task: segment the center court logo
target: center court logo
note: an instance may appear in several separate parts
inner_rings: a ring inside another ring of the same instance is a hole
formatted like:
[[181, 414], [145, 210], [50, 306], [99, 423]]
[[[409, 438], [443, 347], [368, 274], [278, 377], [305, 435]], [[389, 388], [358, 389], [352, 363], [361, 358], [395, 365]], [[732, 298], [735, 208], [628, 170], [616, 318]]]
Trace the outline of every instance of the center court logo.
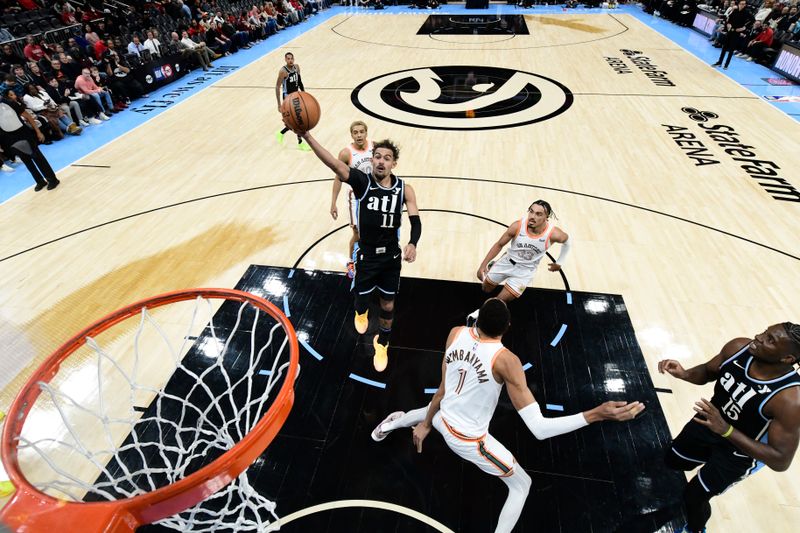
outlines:
[[496, 67], [478, 66], [439, 66], [412, 69], [389, 73], [369, 80], [359, 85], [351, 94], [353, 104], [367, 114], [386, 121], [413, 127], [443, 130], [484, 130], [517, 127], [550, 119], [566, 111], [573, 104], [573, 95], [569, 89], [557, 81], [532, 73]]

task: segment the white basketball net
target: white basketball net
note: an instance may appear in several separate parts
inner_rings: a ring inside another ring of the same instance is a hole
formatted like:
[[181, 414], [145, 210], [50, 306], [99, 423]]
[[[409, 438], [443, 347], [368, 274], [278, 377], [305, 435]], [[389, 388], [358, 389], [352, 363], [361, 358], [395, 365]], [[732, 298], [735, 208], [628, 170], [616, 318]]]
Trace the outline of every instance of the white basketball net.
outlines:
[[[27, 480], [38, 489], [60, 498], [73, 501], [119, 500], [150, 492], [186, 477], [230, 449], [250, 431], [270, 406], [272, 395], [289, 365], [286, 332], [271, 316], [248, 303], [240, 303], [234, 326], [215, 326], [211, 301], [198, 296], [193, 305], [189, 329], [180, 342], [171, 341], [167, 331], [145, 307], [141, 310], [138, 328], [131, 327], [133, 347], [101, 346], [94, 338], [86, 337], [86, 356], [80, 367], [80, 393], [76, 393], [75, 383], [39, 382], [42, 392], [27, 420], [18, 444], [18, 455], [24, 472], [27, 464], [36, 463], [35, 473], [25, 473]], [[200, 504], [157, 523], [181, 531], [199, 532], [263, 530], [275, 516], [275, 504], [254, 490], [245, 470], [238, 478]], [[159, 365], [167, 367], [166, 380], [158, 387], [147, 385], [146, 373]], [[40, 418], [31, 432], [26, 429], [35, 421], [37, 408], [51, 418]], [[198, 312], [207, 307], [208, 321], [198, 321]], [[51, 424], [53, 430], [42, 435], [42, 421]], [[82, 397], [90, 389], [97, 388], [90, 401]], [[147, 397], [149, 407], [133, 409]], [[107, 345], [120, 344], [113, 338]], [[279, 363], [286, 351], [285, 362]]]

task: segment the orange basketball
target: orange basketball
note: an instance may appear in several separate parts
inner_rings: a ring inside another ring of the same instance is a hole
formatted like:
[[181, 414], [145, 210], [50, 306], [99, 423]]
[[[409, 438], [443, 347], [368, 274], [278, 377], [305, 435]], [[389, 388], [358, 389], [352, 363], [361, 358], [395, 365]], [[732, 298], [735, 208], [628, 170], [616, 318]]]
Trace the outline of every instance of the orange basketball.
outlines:
[[305, 132], [310, 130], [317, 125], [320, 117], [320, 108], [316, 99], [310, 93], [298, 91], [287, 95], [281, 106], [281, 110], [284, 123], [295, 132]]

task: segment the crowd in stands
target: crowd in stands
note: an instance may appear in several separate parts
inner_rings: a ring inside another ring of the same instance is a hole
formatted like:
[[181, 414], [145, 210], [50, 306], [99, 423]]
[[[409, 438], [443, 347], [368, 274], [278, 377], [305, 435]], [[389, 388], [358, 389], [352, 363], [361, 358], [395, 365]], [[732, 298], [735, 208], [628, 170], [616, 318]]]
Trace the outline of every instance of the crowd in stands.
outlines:
[[[16, 111], [25, 128], [36, 131], [28, 137], [47, 145], [67, 135], [78, 135], [87, 127], [112, 119], [113, 115], [124, 111], [134, 99], [147, 96], [146, 90], [133, 74], [134, 69], [152, 59], [177, 53], [200, 69], [208, 70], [216, 59], [250, 47], [289, 26], [297, 24], [328, 6], [328, 0], [233, 0], [109, 0], [0, 0], [0, 101]], [[0, 135], [6, 142], [0, 144], [4, 161], [11, 159], [7, 135]], [[14, 170], [3, 162], [3, 170]]]
[[698, 4], [691, 0], [645, 0], [645, 10], [684, 26], [691, 25], [699, 8], [720, 16], [709, 40], [718, 48], [722, 48], [720, 59], [713, 65], [727, 68], [733, 56], [767, 65], [771, 63], [783, 43], [800, 44], [800, 32], [798, 0], [785, 1], [767, 0], [714, 0], [705, 4]]

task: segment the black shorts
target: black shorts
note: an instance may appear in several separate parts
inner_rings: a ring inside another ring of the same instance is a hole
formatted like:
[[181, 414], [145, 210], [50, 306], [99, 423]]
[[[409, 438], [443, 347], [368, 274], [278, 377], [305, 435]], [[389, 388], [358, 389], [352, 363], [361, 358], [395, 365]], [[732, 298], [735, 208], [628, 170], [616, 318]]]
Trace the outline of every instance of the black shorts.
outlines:
[[375, 249], [360, 248], [356, 251], [355, 274], [353, 282], [353, 290], [356, 296], [369, 294], [377, 289], [384, 300], [393, 300], [399, 289], [402, 254], [399, 248], [387, 247], [385, 251], [381, 252], [381, 248]]
[[706, 491], [712, 496], [719, 495], [732, 485], [740, 481], [757, 470], [763, 465], [752, 458], [743, 454], [728, 441], [697, 422], [690, 420], [684, 427], [680, 434], [674, 439], [670, 448], [667, 452], [667, 464], [673, 467], [688, 471], [702, 465], [697, 474], [698, 480]]

